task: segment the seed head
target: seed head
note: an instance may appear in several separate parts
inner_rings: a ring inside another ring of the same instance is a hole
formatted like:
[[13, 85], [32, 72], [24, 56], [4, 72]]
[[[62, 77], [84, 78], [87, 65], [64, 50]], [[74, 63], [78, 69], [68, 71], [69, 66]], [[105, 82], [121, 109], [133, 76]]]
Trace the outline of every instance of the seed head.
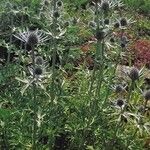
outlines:
[[29, 33], [29, 35], [27, 39], [27, 42], [26, 43], [31, 46], [34, 46], [38, 44], [39, 40], [37, 34], [33, 32]]
[[150, 100], [150, 90], [148, 90], [144, 93], [144, 97], [146, 101]]
[[121, 26], [127, 26], [128, 23], [126, 18], [121, 18], [120, 21]]
[[109, 2], [105, 1], [103, 3], [102, 1], [101, 7], [104, 12], [108, 12], [110, 7], [109, 4]]
[[118, 99], [117, 102], [117, 106], [122, 107], [124, 104], [124, 100], [120, 99]]
[[34, 70], [34, 74], [36, 75], [40, 75], [44, 72], [43, 71], [41, 67], [36, 67]]
[[129, 76], [133, 82], [134, 81], [135, 81], [139, 79], [139, 70], [137, 68], [133, 67], [132, 68], [130, 71]]

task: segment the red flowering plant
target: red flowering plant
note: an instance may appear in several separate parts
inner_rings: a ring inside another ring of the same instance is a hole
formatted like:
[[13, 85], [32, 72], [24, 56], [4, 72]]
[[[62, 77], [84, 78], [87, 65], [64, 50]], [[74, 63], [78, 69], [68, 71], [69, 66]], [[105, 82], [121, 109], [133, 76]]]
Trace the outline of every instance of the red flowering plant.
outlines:
[[149, 68], [150, 64], [150, 40], [145, 40], [139, 39], [141, 40], [137, 40], [132, 46], [131, 50], [133, 51], [134, 55], [134, 57], [133, 64], [138, 67], [141, 67], [145, 65]]

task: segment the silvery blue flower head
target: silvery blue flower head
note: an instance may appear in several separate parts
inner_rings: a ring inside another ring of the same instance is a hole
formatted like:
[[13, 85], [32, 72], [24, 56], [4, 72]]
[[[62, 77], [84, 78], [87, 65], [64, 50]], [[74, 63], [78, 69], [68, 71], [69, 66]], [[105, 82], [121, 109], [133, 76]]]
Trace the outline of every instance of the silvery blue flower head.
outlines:
[[30, 31], [27, 29], [28, 30], [24, 32], [20, 32], [18, 35], [14, 35], [15, 37], [26, 44], [30, 45], [31, 46], [36, 46], [38, 44], [45, 42], [47, 39], [48, 41], [48, 36], [45, 36], [45, 33], [42, 31], [37, 29], [34, 31]]

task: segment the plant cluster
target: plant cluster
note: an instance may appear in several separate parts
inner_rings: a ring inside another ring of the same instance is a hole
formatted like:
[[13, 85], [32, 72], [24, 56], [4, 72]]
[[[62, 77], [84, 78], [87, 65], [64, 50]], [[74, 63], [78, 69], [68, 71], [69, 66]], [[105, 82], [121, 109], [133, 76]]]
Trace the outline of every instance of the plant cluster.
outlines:
[[[132, 41], [125, 35], [126, 31], [135, 21], [123, 15], [122, 10], [124, 4], [119, 0], [107, 0], [77, 1], [73, 4], [71, 0], [49, 0], [33, 1], [29, 3], [21, 1], [22, 6], [15, 0], [13, 2], [3, 3], [8, 9], [1, 12], [0, 17], [4, 19], [1, 25], [0, 33], [2, 34], [0, 49], [0, 112], [0, 149], [5, 150], [13, 150], [28, 149], [37, 150], [41, 149], [60, 150], [130, 150], [149, 148], [149, 142], [148, 138], [150, 130], [149, 115], [150, 105], [150, 88], [144, 88], [144, 79], [145, 70], [144, 66], [141, 70], [135, 66], [131, 66], [131, 59], [129, 59], [129, 67], [125, 69], [120, 67], [125, 76], [117, 75], [118, 65], [124, 56], [124, 53], [128, 50], [128, 46]], [[139, 48], [136, 58], [143, 60], [141, 53], [144, 44], [139, 42], [134, 46]], [[150, 59], [145, 55], [146, 61]]]

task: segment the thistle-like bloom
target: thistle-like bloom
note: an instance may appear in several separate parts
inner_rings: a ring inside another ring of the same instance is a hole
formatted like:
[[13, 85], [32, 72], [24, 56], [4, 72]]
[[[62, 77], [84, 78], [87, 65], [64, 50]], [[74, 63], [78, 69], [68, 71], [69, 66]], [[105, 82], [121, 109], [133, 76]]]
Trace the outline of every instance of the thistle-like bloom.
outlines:
[[125, 103], [123, 99], [119, 99], [116, 101], [116, 105], [120, 107], [123, 107], [121, 106], [125, 105]]
[[129, 77], [130, 77], [132, 81], [135, 81], [139, 79], [140, 74], [138, 69], [134, 67], [132, 67], [129, 73]]
[[118, 21], [120, 26], [118, 26], [122, 29], [126, 29], [126, 27], [130, 25], [136, 21], [132, 20], [132, 18], [129, 18], [129, 19], [125, 17], [121, 17], [123, 18], [117, 19], [117, 23]]
[[99, 5], [101, 9], [105, 12], [108, 12], [111, 8], [115, 8], [114, 7], [119, 5], [119, 2], [118, 1], [106, 0], [101, 0], [101, 4]]
[[29, 46], [34, 46], [41, 43], [46, 42], [44, 41], [48, 40], [48, 36], [45, 36], [45, 33], [43, 31], [36, 29], [38, 30], [32, 31], [30, 31], [28, 30], [24, 32], [20, 32], [18, 35], [14, 35], [16, 38], [20, 40], [26, 44], [31, 45]]

